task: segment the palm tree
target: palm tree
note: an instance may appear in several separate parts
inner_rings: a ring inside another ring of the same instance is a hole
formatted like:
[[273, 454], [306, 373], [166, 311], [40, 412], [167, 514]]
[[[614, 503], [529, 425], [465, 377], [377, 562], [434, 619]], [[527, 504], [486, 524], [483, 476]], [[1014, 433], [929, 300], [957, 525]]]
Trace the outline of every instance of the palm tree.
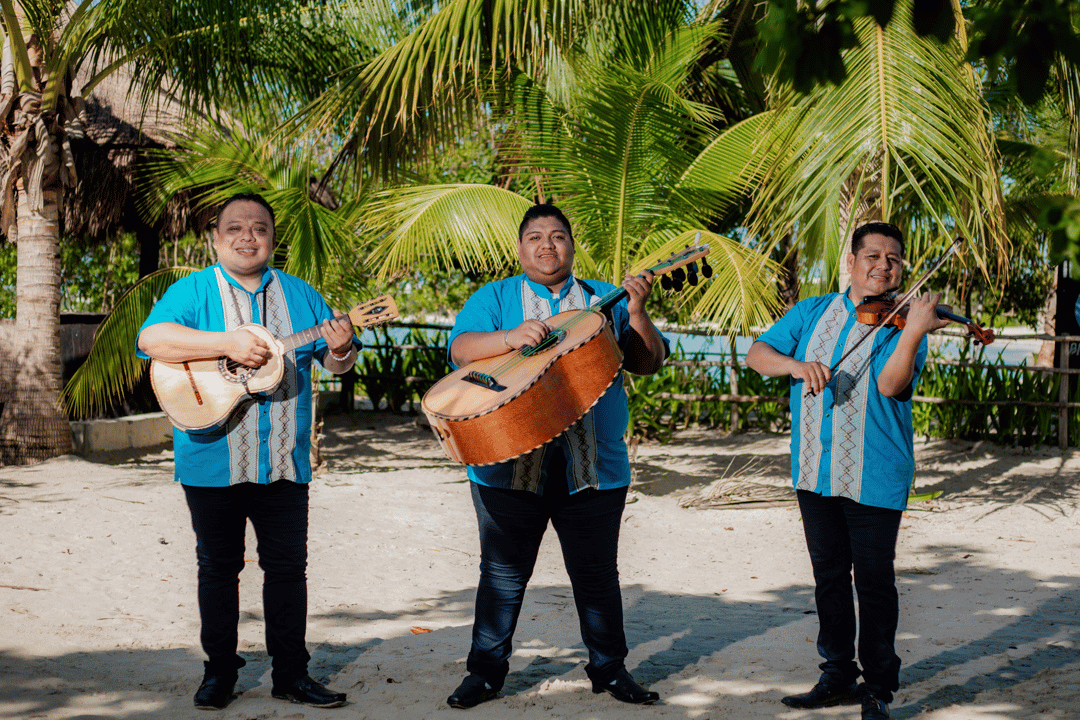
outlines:
[[381, 171], [399, 166], [403, 151], [416, 152], [479, 113], [503, 129], [499, 145], [505, 180], [497, 185], [404, 185], [376, 194], [365, 210], [365, 231], [381, 236], [372, 256], [380, 277], [392, 277], [425, 260], [445, 266], [498, 270], [515, 257], [516, 226], [522, 210], [537, 200], [558, 201], [575, 225], [579, 272], [619, 282], [627, 269], [640, 269], [692, 241], [698, 230], [720, 258], [714, 280], [694, 297], [699, 315], [744, 329], [767, 320], [772, 307], [769, 285], [774, 266], [754, 250], [709, 230], [721, 194], [711, 193], [711, 202], [679, 180], [721, 119], [715, 109], [694, 100], [689, 91], [698, 63], [720, 30], [715, 24], [694, 21], [694, 4], [673, 0], [647, 3], [447, 3], [400, 42], [351, 75], [306, 110], [310, 124], [332, 128], [344, 113], [346, 125], [361, 127], [362, 161]]
[[804, 275], [823, 273], [826, 287], [843, 287], [847, 281], [839, 279], [847, 239], [855, 226], [869, 220], [887, 220], [905, 228], [916, 268], [943, 249], [949, 238], [958, 234], [967, 239], [966, 258], [983, 269], [1007, 259], [998, 159], [992, 136], [990, 115], [971, 66], [963, 62], [966, 46], [962, 22], [957, 23], [958, 34], [945, 44], [917, 35], [911, 23], [910, 0], [898, 0], [896, 13], [885, 29], [868, 17], [854, 21], [858, 45], [842, 55], [848, 71], [841, 84], [820, 86], [803, 95], [782, 84], [772, 88], [768, 122], [753, 142], [760, 150], [750, 228], [774, 245], [794, 236]]
[[[70, 451], [70, 428], [58, 402], [61, 391], [59, 353], [60, 270], [59, 266], [60, 210], [65, 188], [75, 183], [70, 137], [79, 131], [84, 100], [99, 81], [124, 68], [146, 100], [162, 87], [174, 90], [185, 105], [218, 114], [221, 107], [242, 106], [257, 92], [311, 92], [322, 84], [322, 76], [336, 69], [342, 39], [331, 37], [333, 25], [319, 22], [320, 12], [301, 0], [245, 0], [223, 4], [214, 0], [87, 0], [65, 3], [52, 0], [0, 0], [0, 16], [3, 22], [3, 54], [0, 69], [0, 114], [7, 171], [4, 177], [0, 223], [7, 237], [18, 244], [17, 307], [13, 347], [14, 377], [0, 416], [0, 463], [38, 460]], [[91, 80], [80, 87], [72, 85], [79, 69], [91, 67]]]

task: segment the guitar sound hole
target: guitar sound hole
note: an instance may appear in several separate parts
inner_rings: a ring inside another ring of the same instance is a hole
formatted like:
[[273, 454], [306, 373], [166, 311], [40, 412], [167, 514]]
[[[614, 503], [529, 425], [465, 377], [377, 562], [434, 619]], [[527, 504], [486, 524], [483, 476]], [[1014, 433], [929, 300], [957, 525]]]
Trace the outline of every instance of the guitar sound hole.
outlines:
[[257, 369], [247, 366], [225, 357], [219, 358], [219, 371], [221, 375], [226, 381], [238, 384], [244, 384], [256, 374]]

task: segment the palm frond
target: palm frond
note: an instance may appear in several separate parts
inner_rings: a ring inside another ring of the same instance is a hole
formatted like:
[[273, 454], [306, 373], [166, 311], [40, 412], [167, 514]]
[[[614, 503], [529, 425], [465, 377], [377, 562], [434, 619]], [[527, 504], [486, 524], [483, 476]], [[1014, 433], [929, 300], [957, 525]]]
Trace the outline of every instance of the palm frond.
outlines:
[[345, 31], [349, 19], [341, 3], [311, 3], [298, 0], [235, 0], [224, 4], [218, 0], [83, 0], [97, 17], [108, 17], [108, 22], [87, 23], [94, 32], [83, 36], [92, 51], [86, 55], [94, 74], [82, 91], [87, 94], [101, 79], [122, 67], [131, 74], [133, 90], [142, 88], [144, 103], [161, 87], [175, 94], [185, 106], [216, 112], [225, 107], [246, 107], [260, 97], [276, 97], [281, 105], [316, 97], [326, 85], [328, 76], [362, 60], [366, 50]]
[[560, 202], [576, 221], [575, 233], [595, 257], [603, 259], [599, 268], [612, 282], [621, 281], [625, 268], [637, 255], [638, 247], [650, 234], [671, 223], [674, 217], [694, 214], [691, 207], [681, 205], [674, 191], [678, 173], [690, 164], [698, 148], [709, 138], [714, 111], [682, 96], [683, 81], [715, 29], [710, 26], [690, 26], [674, 31], [640, 71], [630, 63], [612, 62], [589, 69], [590, 82], [582, 84], [572, 106], [562, 109], [536, 98], [542, 88], [518, 84], [515, 165], [537, 168], [549, 194]]
[[687, 198], [688, 204], [700, 208], [703, 216], [722, 214], [734, 204], [748, 195], [763, 179], [765, 169], [774, 163], [776, 150], [767, 133], [763, 132], [770, 122], [770, 112], [754, 115], [730, 127], [710, 142], [689, 165], [678, 180], [675, 188]]
[[470, 184], [449, 184], [398, 188], [375, 193], [363, 207], [363, 231], [371, 237], [369, 262], [375, 267], [379, 281], [391, 279], [427, 263], [445, 269], [459, 266], [468, 270], [492, 270], [516, 262], [516, 242], [518, 226], [523, 214], [532, 204], [528, 199], [495, 186]]
[[[821, 87], [805, 97], [790, 97], [782, 103], [794, 112], [774, 115], [773, 135], [781, 145], [776, 162], [770, 167], [753, 210], [752, 230], [774, 241], [792, 231], [802, 243], [808, 229], [825, 235], [824, 247], [842, 247], [845, 228], [863, 211], [905, 226], [905, 216], [917, 212], [932, 218], [930, 227], [908, 227], [910, 231], [943, 239], [957, 233], [969, 238], [969, 253], [979, 267], [1006, 261], [1005, 241], [997, 158], [989, 128], [989, 118], [968, 65], [963, 64], [963, 46], [958, 39], [944, 45], [916, 35], [911, 26], [910, 0], [899, 0], [896, 16], [885, 31], [867, 17], [855, 23], [861, 45], [844, 56], [849, 76], [839, 87]], [[824, 259], [802, 253], [810, 264]]]
[[78, 418], [102, 413], [119, 400], [137, 384], [148, 367], [148, 361], [138, 358], [135, 353], [138, 330], [149, 314], [154, 304], [172, 283], [198, 270], [194, 268], [164, 268], [146, 276], [125, 292], [116, 305], [97, 330], [91, 350], [86, 360], [77, 370], [62, 392], [61, 401], [68, 411]]

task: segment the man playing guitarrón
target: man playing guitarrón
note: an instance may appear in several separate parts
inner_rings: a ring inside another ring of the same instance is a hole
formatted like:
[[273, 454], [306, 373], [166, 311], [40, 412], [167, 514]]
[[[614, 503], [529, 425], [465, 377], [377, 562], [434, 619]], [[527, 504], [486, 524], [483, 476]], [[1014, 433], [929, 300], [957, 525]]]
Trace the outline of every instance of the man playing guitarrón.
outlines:
[[203, 681], [193, 699], [197, 709], [222, 709], [231, 701], [239, 670], [246, 662], [237, 654], [239, 610], [238, 583], [244, 564], [245, 525], [249, 518], [257, 536], [259, 563], [264, 572], [263, 595], [267, 649], [272, 661], [272, 697], [318, 707], [337, 707], [345, 703], [346, 694], [331, 692], [307, 675], [308, 653], [306, 649], [308, 489], [310, 479], [311, 361], [316, 358], [330, 372], [340, 374], [351, 368], [356, 358], [352, 322], [346, 317], [336, 316], [317, 292], [304, 281], [268, 267], [275, 239], [273, 210], [259, 195], [239, 194], [226, 201], [219, 212], [213, 235], [218, 264], [182, 279], [169, 288], [142, 326], [137, 342], [138, 355], [172, 363], [224, 356], [254, 369], [263, 366], [273, 354], [266, 341], [239, 327], [248, 323], [262, 324], [277, 338], [318, 324], [322, 339], [284, 354], [285, 376], [271, 396], [260, 396], [238, 408], [223, 427], [200, 434], [174, 429], [175, 479], [181, 482], [191, 514], [197, 545], [201, 645], [208, 657]]
[[[542, 538], [549, 520], [559, 536], [589, 659], [585, 669], [595, 693], [608, 692], [625, 703], [654, 703], [660, 696], [637, 685], [625, 667], [626, 649], [617, 563], [619, 529], [630, 477], [624, 434], [628, 420], [628, 407], [620, 373], [592, 410], [551, 442], [512, 461], [467, 468], [480, 532], [481, 563], [467, 676], [446, 702], [454, 708], [470, 708], [497, 695], [509, 670], [513, 634]], [[538, 204], [526, 212], [519, 231], [518, 254], [524, 274], [483, 286], [468, 301], [456, 320], [450, 339], [450, 360], [456, 367], [539, 343], [552, 330], [544, 320], [559, 312], [584, 308], [615, 287], [607, 283], [580, 280], [571, 275], [575, 250], [568, 220], [555, 206]], [[612, 308], [612, 325], [624, 354], [623, 368], [640, 375], [658, 371], [669, 350], [644, 309], [654, 275], [647, 273], [623, 280], [628, 298]]]

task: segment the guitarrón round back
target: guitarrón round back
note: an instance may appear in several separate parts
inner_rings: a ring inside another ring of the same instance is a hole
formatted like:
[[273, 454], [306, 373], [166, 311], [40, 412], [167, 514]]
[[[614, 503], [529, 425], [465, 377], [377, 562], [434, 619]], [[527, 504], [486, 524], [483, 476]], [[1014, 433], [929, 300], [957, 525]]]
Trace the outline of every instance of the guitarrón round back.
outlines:
[[[455, 371], [437, 382], [424, 396], [421, 405], [441, 446], [449, 458], [467, 465], [489, 465], [512, 459], [543, 445], [559, 435], [589, 410], [612, 383], [621, 368], [622, 354], [603, 314], [586, 310], [573, 310], [553, 316], [546, 321], [553, 327], [566, 327], [566, 334], [555, 344], [536, 354], [524, 355], [520, 350], [477, 361]], [[487, 387], [467, 379], [471, 372], [494, 376], [500, 389]], [[567, 321], [583, 314], [575, 323]]]

